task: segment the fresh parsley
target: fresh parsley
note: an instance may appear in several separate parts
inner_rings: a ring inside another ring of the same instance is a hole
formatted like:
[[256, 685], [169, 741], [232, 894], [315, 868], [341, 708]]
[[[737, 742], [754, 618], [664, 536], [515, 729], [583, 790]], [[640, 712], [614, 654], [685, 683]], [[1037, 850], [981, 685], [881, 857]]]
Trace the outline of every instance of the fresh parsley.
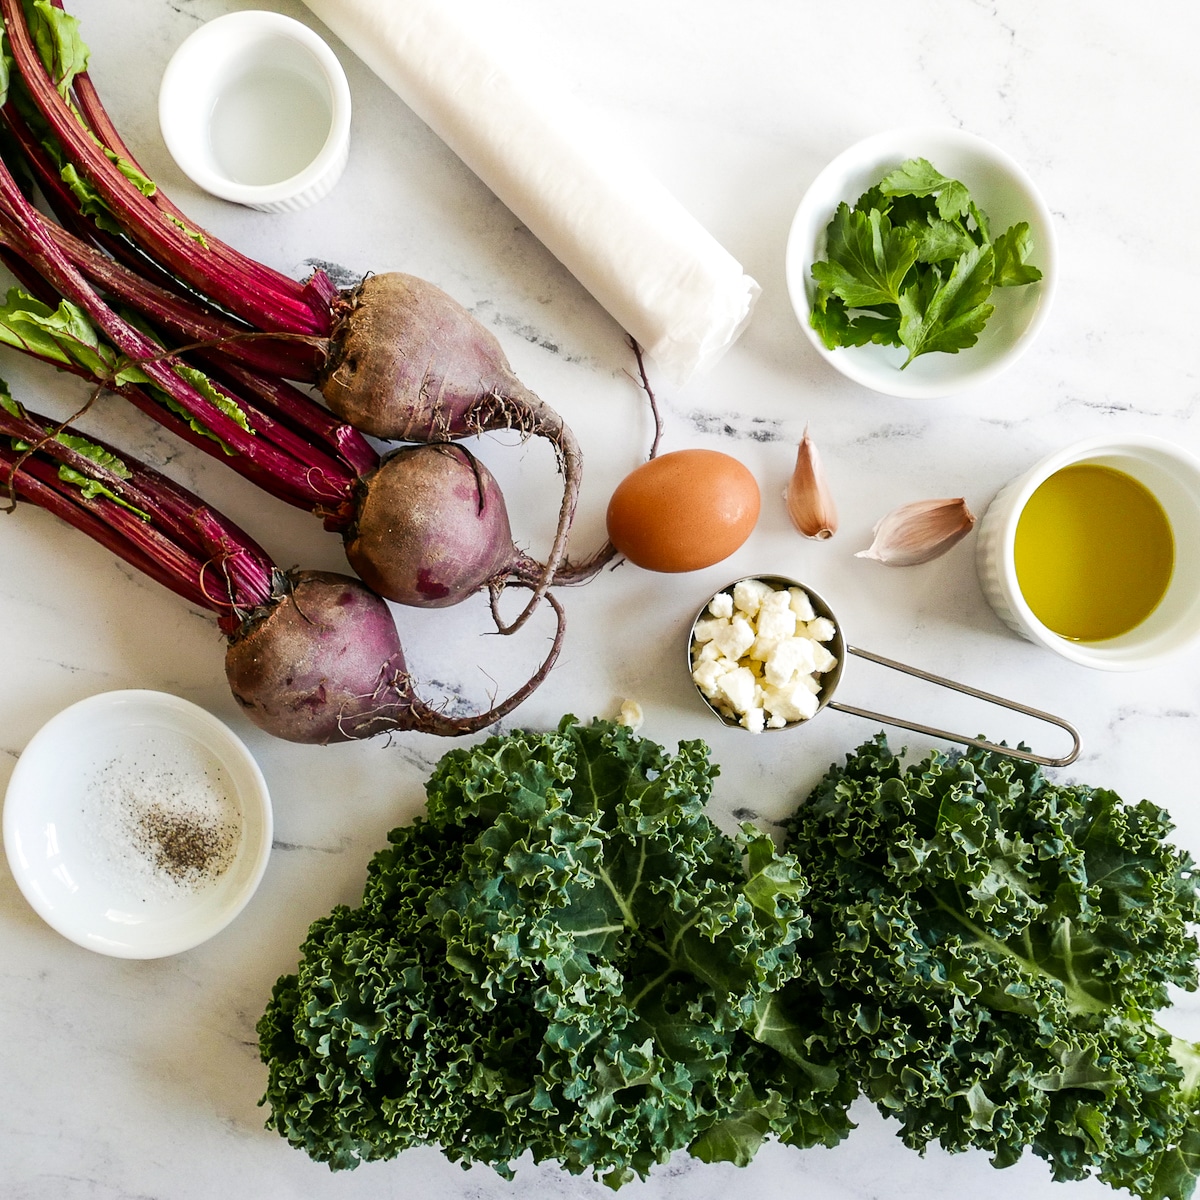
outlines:
[[904, 368], [921, 354], [933, 352], [957, 353], [974, 345], [995, 307], [988, 300], [995, 287], [1023, 286], [1041, 280], [1042, 272], [1029, 261], [1033, 246], [1028, 222], [1018, 222], [993, 239], [987, 217], [961, 182], [940, 174], [924, 157], [907, 160], [862, 195], [852, 207], [842, 202], [827, 229], [826, 258], [813, 264], [810, 272], [817, 285], [810, 321], [829, 349], [877, 344], [907, 349]]

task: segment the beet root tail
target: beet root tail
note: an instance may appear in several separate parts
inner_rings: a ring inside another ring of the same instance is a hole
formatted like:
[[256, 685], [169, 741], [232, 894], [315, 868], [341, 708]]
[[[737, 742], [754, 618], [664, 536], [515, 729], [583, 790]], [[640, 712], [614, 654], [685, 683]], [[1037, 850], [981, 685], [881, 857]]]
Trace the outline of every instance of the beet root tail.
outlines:
[[406, 727], [439, 736], [460, 736], [482, 731], [512, 712], [539, 687], [555, 664], [561, 648], [565, 631], [565, 615], [562, 606], [552, 593], [546, 592], [545, 598], [556, 614], [556, 629], [550, 650], [541, 665], [529, 680], [505, 699], [485, 712], [465, 717], [452, 717], [434, 708], [414, 695], [411, 701], [411, 708], [406, 717]]

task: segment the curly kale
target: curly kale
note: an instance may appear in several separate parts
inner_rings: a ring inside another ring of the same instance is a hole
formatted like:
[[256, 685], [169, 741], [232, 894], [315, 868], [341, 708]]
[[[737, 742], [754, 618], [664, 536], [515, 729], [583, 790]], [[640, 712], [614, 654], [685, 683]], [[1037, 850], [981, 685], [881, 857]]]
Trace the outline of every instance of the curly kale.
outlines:
[[1148, 802], [1127, 806], [1111, 791], [1053, 784], [1036, 767], [991, 754], [939, 755], [902, 767], [880, 735], [827, 774], [790, 822], [786, 847], [801, 863], [811, 888], [805, 900], [813, 930], [808, 967], [783, 993], [821, 994], [823, 1018], [851, 1057], [853, 1074], [881, 1111], [899, 1118], [904, 1143], [918, 1150], [935, 1141], [951, 1151], [980, 1146], [1002, 1167], [1015, 1161], [1026, 1147], [1050, 1162], [1055, 1179], [1097, 1178], [1150, 1200], [1182, 1200], [1191, 1193], [1200, 1164], [1200, 1049], [1172, 1037], [1157, 1023], [1171, 986], [1192, 990], [1197, 986], [1197, 943], [1190, 928], [1200, 914], [1196, 865], [1166, 840], [1171, 828], [1163, 812]]
[[803, 968], [805, 882], [792, 860], [749, 826], [731, 839], [703, 812], [716, 771], [702, 742], [683, 743], [674, 757], [623, 727], [565, 719], [554, 734], [515, 733], [447, 753], [428, 782], [427, 817], [390, 834], [390, 845], [371, 862], [361, 907], [338, 909], [311, 927], [297, 974], [280, 979], [259, 1027], [261, 1053], [269, 1068], [269, 1124], [315, 1159], [343, 1169], [420, 1144], [437, 1144], [451, 1158], [488, 1163], [505, 1176], [524, 1151], [619, 1185], [688, 1146], [698, 1157], [746, 1162], [769, 1133], [796, 1145], [835, 1144], [850, 1129], [846, 1109], [856, 1092], [811, 1008], [784, 1006], [778, 991]]
[[1166, 815], [1147, 801], [1128, 806], [1109, 790], [1055, 784], [1032, 765], [978, 751], [901, 764], [880, 735], [831, 769], [789, 823], [783, 853], [751, 826], [729, 838], [704, 813], [715, 771], [701, 742], [683, 743], [674, 755], [620, 727], [565, 720], [554, 734], [516, 733], [448, 753], [429, 780], [427, 816], [396, 832], [371, 864], [361, 907], [338, 909], [311, 927], [297, 974], [281, 978], [259, 1027], [273, 1127], [313, 1157], [340, 1169], [431, 1143], [455, 1160], [488, 1163], [505, 1176], [524, 1152], [619, 1186], [683, 1149], [702, 1159], [747, 1163], [767, 1136], [798, 1146], [835, 1145], [851, 1128], [846, 1109], [860, 1090], [894, 1119], [910, 1148], [983, 1149], [1004, 1167], [1031, 1148], [1061, 1181], [1092, 1176], [1147, 1200], [1188, 1200], [1200, 1169], [1200, 1048], [1171, 1036], [1159, 1022], [1171, 989], [1197, 987], [1200, 878], [1191, 857], [1170, 845]]

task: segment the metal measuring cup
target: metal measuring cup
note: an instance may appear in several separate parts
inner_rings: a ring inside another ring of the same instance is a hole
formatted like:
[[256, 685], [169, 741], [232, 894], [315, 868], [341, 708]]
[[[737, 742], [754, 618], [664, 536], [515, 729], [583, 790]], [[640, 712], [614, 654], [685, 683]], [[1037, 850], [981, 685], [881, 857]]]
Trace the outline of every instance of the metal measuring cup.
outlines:
[[[717, 591], [699, 611], [690, 628], [687, 649], [689, 677], [693, 669], [696, 623], [707, 616], [712, 599], [723, 592], [731, 594], [739, 582], [758, 580], [776, 590], [799, 588], [808, 596], [816, 615], [827, 619], [834, 627], [834, 637], [825, 644], [837, 661], [835, 666], [822, 675], [816, 712], [806, 720], [790, 722], [775, 729], [768, 728], [763, 732], [780, 732], [806, 725], [828, 708], [892, 726], [1045, 766], [1066, 766], [1076, 760], [1080, 750], [1080, 736], [1071, 724], [1057, 716], [870, 652], [846, 643], [840, 623], [823, 597], [798, 580], [776, 575], [743, 576]], [[972, 737], [836, 701], [834, 697], [841, 679], [845, 660], [848, 654], [1024, 715], [1064, 730], [1072, 738], [1072, 749], [1063, 757], [1050, 757]], [[719, 710], [697, 685], [697, 693], [711, 712], [727, 726], [743, 729], [737, 718]]]

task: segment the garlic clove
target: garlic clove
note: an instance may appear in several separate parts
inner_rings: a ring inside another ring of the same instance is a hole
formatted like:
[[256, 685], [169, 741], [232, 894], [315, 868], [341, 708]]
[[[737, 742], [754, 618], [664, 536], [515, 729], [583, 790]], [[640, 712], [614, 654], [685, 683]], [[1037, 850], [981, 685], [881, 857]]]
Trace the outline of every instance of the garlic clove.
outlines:
[[906, 566], [924, 563], [942, 555], [970, 532], [976, 520], [962, 497], [953, 499], [937, 499], [912, 502], [892, 510], [874, 526], [872, 545], [866, 550], [858, 552], [855, 556], [875, 560], [890, 566]]
[[817, 540], [827, 540], [836, 532], [838, 525], [837, 510], [827, 484], [819, 455], [806, 427], [799, 446], [794, 471], [784, 494], [789, 515], [795, 527], [803, 536]]

